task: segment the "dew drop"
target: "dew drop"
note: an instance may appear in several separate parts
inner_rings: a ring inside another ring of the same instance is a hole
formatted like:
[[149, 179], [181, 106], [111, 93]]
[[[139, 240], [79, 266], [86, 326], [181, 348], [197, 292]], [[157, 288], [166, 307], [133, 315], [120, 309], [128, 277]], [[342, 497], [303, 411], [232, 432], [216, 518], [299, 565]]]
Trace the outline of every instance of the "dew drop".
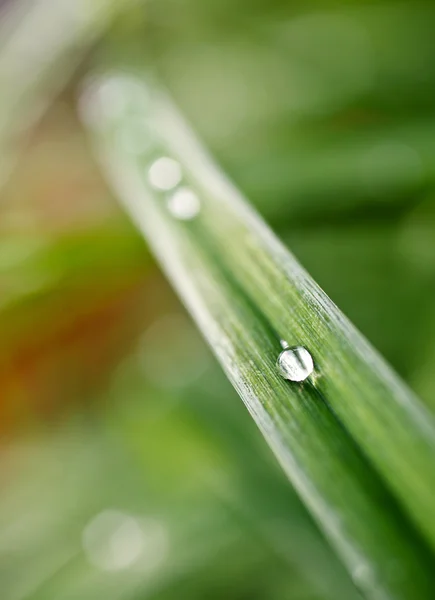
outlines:
[[148, 173], [148, 178], [152, 187], [159, 190], [168, 191], [176, 187], [181, 180], [182, 175], [179, 163], [175, 160], [168, 157], [161, 157], [154, 162], [150, 167]]
[[182, 220], [191, 220], [200, 212], [200, 203], [196, 194], [188, 188], [181, 188], [174, 193], [168, 200], [168, 209], [175, 218]]
[[301, 382], [307, 379], [312, 373], [314, 369], [314, 365], [312, 357], [308, 350], [302, 346], [298, 346], [284, 349], [278, 357], [277, 364], [279, 371], [283, 378], [292, 381]]

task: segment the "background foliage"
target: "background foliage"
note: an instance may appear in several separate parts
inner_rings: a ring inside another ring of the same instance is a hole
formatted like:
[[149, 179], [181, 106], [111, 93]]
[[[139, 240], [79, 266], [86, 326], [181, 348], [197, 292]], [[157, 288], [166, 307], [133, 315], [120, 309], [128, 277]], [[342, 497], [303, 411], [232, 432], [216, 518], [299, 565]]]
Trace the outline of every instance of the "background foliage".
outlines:
[[[75, 113], [76, 87], [74, 83], [57, 100], [27, 142], [26, 150], [3, 192], [0, 210], [0, 421], [3, 439], [0, 511], [0, 581], [5, 599], [175, 598], [357, 598], [357, 592], [274, 463], [243, 407], [214, 363], [136, 233], [107, 190], [95, 166]], [[270, 223], [323, 288], [430, 406], [434, 408], [434, 288], [435, 282], [434, 121], [433, 94], [435, 87], [433, 32], [435, 10], [430, 2], [239, 2], [154, 0], [123, 15], [94, 52], [100, 58], [127, 55], [131, 61], [153, 64], [218, 161]], [[135, 519], [130, 539], [140, 531], [146, 542], [139, 561], [117, 568], [116, 549], [108, 556], [101, 551], [128, 517]], [[91, 546], [84, 541], [91, 523], [114, 510], [117, 526], [102, 527]]]

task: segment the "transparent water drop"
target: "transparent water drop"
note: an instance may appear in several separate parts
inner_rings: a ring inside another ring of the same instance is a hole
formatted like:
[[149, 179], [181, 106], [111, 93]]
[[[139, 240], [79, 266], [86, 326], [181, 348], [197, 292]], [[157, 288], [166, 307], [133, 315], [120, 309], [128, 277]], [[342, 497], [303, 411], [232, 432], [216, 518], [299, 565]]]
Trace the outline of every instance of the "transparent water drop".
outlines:
[[303, 345], [290, 348], [285, 348], [280, 354], [277, 361], [277, 366], [282, 377], [288, 380], [296, 382], [301, 382], [307, 379], [312, 373], [314, 369], [314, 363], [310, 353]]
[[159, 190], [168, 191], [176, 187], [180, 183], [182, 175], [179, 163], [174, 159], [167, 157], [161, 157], [154, 162], [150, 167], [148, 173], [148, 178], [152, 187]]
[[188, 188], [181, 188], [174, 193], [168, 200], [168, 209], [175, 218], [182, 220], [191, 220], [200, 212], [200, 202], [196, 194]]

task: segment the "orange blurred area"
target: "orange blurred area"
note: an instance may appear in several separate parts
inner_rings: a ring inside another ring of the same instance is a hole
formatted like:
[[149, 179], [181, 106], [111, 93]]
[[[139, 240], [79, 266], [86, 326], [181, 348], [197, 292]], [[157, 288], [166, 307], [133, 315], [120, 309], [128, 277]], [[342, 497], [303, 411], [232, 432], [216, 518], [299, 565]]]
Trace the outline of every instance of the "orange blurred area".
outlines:
[[134, 344], [141, 332], [163, 312], [173, 310], [176, 304], [161, 275], [150, 262], [145, 246], [135, 233], [111, 196], [89, 152], [87, 141], [77, 119], [71, 97], [63, 94], [30, 136], [18, 167], [1, 195], [0, 226], [3, 243], [0, 264], [0, 285], [1, 299], [0, 325], [2, 332], [0, 343], [0, 419], [2, 434], [9, 434], [38, 418], [52, 418], [68, 412], [71, 403], [86, 403], [103, 388], [112, 369]]

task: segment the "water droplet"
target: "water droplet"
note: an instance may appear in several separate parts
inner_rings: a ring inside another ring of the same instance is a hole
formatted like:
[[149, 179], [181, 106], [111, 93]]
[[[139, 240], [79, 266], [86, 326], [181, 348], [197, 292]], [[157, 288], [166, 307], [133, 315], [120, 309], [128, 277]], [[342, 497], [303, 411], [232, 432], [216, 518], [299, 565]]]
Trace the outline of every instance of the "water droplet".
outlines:
[[307, 379], [312, 373], [314, 369], [314, 365], [312, 357], [308, 350], [301, 346], [295, 346], [297, 347], [287, 348], [282, 351], [278, 358], [277, 363], [278, 368], [282, 377], [291, 381], [301, 382]]
[[182, 174], [180, 165], [176, 160], [166, 157], [161, 157], [154, 162], [149, 169], [148, 178], [150, 183], [155, 189], [167, 191], [176, 187], [181, 180]]
[[182, 220], [191, 220], [200, 212], [200, 202], [196, 194], [188, 188], [181, 188], [174, 193], [168, 200], [168, 209], [175, 218]]

